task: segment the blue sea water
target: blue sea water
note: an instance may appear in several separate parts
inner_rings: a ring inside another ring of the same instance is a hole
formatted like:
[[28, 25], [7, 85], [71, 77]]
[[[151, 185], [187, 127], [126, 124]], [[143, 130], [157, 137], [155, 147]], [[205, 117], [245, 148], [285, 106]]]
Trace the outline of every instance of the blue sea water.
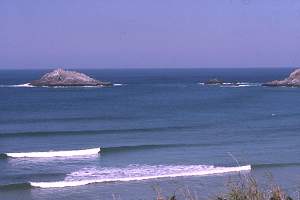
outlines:
[[[21, 87], [17, 86], [38, 78], [49, 70], [0, 70], [0, 153], [17, 152], [32, 152], [87, 149], [101, 147], [100, 154], [91, 156], [52, 158], [0, 158], [0, 200], [17, 199], [112, 199], [118, 195], [122, 199], [153, 199], [155, 193], [152, 188], [158, 184], [169, 196], [178, 188], [188, 187], [200, 196], [212, 196], [225, 189], [227, 182], [238, 173], [223, 173], [206, 175], [170, 177], [183, 172], [195, 174], [212, 170], [220, 170], [232, 167], [251, 165], [251, 172], [261, 180], [270, 173], [287, 191], [296, 192], [300, 183], [300, 88], [273, 88], [260, 86], [260, 83], [288, 76], [292, 69], [136, 69], [90, 70], [80, 70], [95, 78], [120, 84], [113, 87], [103, 88], [86, 88], [82, 87], [62, 88]], [[29, 182], [72, 182], [96, 179], [96, 183], [71, 187], [49, 188], [31, 187]], [[205, 86], [198, 83], [214, 77], [222, 79], [226, 82], [243, 82], [242, 87]], [[126, 177], [128, 181], [117, 181]]]

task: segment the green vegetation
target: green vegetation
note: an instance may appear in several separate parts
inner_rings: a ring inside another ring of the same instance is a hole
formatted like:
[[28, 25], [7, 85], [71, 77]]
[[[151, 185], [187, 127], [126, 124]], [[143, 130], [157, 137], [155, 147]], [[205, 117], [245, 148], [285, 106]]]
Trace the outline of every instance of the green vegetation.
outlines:
[[[289, 195], [285, 193], [281, 187], [271, 181], [270, 182], [267, 187], [263, 187], [259, 185], [254, 177], [250, 175], [240, 174], [238, 181], [229, 182], [227, 190], [221, 195], [217, 195], [209, 200], [293, 200]], [[179, 190], [172, 195], [168, 197], [161, 194], [160, 188], [156, 187], [158, 188], [154, 188], [156, 192], [157, 196], [156, 200], [200, 200], [204, 198], [195, 196], [189, 189]]]

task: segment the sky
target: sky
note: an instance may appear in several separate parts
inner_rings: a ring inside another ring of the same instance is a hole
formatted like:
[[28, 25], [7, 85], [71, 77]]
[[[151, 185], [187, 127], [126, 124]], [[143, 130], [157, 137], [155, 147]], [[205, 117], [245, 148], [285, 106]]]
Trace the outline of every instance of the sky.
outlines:
[[300, 0], [294, 0], [25, 0], [0, 0], [0, 68], [4, 69], [17, 68], [48, 68], [55, 67], [78, 68], [188, 68], [201, 67], [205, 68], [220, 67], [291, 67], [300, 66]]

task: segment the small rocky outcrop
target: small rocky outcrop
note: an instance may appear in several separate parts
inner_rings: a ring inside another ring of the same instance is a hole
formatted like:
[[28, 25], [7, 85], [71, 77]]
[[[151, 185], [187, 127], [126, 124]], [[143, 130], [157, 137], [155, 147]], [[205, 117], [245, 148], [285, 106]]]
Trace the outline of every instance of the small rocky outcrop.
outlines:
[[300, 69], [297, 69], [291, 73], [288, 77], [282, 80], [276, 80], [269, 82], [263, 84], [263, 86], [277, 87], [281, 86], [290, 87], [300, 87]]
[[70, 71], [62, 69], [57, 69], [53, 71], [48, 73], [47, 73], [41, 77], [41, 79], [30, 82], [30, 85], [35, 86], [48, 86], [52, 87], [57, 86], [97, 86], [101, 87], [108, 86], [112, 86], [112, 83], [108, 82], [103, 82], [92, 78], [82, 73], [81, 73], [74, 71]]
[[223, 81], [216, 78], [212, 79], [210, 79], [205, 82], [204, 84], [209, 85], [222, 85], [224, 82]]

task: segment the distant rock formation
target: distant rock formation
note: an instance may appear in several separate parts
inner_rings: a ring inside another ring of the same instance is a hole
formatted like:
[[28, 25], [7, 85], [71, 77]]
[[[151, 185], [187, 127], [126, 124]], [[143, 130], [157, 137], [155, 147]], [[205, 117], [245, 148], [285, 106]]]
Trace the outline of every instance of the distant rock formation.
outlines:
[[297, 69], [291, 73], [288, 77], [282, 80], [276, 80], [269, 82], [263, 84], [263, 86], [278, 87], [278, 86], [295, 87], [300, 87], [300, 69]]
[[48, 86], [52, 87], [57, 86], [100, 86], [98, 87], [112, 86], [112, 83], [108, 82], [104, 82], [97, 80], [94, 79], [82, 73], [81, 73], [74, 71], [70, 71], [62, 69], [59, 68], [42, 76], [41, 79], [30, 82], [30, 85], [35, 86]]
[[222, 85], [224, 82], [223, 81], [216, 78], [212, 79], [210, 79], [203, 84], [210, 85]]

